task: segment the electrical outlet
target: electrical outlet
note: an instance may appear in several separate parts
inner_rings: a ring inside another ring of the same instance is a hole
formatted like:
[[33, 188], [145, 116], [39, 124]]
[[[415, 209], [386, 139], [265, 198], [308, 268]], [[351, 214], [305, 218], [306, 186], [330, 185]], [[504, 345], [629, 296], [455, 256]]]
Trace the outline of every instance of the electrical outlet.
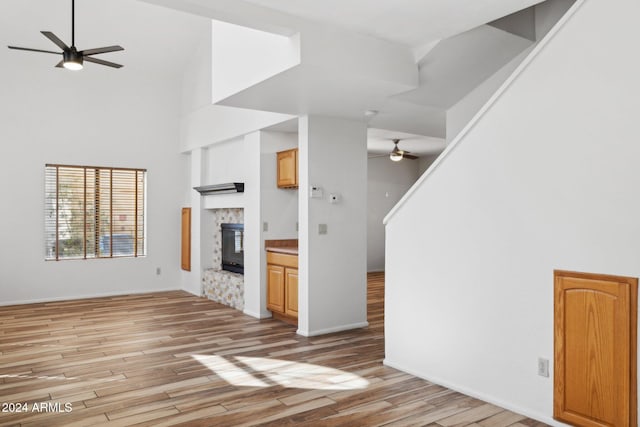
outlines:
[[267, 232], [269, 227], [268, 226], [268, 222], [263, 222], [263, 232]]
[[538, 358], [538, 375], [541, 376], [545, 377], [549, 377], [549, 360], [547, 359], [542, 358]]
[[162, 268], [158, 267], [156, 269], [156, 275], [161, 275], [161, 269]]

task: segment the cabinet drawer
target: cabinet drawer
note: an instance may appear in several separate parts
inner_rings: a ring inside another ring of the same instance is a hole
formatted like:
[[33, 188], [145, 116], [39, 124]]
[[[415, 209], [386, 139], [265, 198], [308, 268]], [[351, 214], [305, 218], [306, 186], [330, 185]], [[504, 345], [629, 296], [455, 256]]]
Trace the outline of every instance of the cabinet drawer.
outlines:
[[271, 252], [267, 252], [267, 264], [274, 264], [283, 266], [297, 268], [298, 266], [298, 256], [294, 255]]

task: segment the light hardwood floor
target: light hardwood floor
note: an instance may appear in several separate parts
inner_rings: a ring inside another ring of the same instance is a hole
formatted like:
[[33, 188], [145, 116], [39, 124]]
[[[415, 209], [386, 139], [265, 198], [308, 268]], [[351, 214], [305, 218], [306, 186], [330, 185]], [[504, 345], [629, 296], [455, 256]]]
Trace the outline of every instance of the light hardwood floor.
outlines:
[[[539, 426], [543, 424], [382, 365], [384, 348], [383, 315], [384, 278], [382, 274], [369, 274], [369, 328], [311, 338], [296, 336], [294, 327], [274, 320], [255, 320], [237, 311], [183, 292], [172, 292], [4, 307], [0, 307], [0, 403], [26, 404], [27, 413], [0, 412], [0, 425], [95, 426], [103, 424], [157, 426], [181, 424], [198, 426], [291, 425], [318, 426], [463, 426], [506, 427]], [[50, 403], [49, 412], [33, 412], [34, 404]], [[70, 404], [72, 411], [64, 413], [64, 404]]]

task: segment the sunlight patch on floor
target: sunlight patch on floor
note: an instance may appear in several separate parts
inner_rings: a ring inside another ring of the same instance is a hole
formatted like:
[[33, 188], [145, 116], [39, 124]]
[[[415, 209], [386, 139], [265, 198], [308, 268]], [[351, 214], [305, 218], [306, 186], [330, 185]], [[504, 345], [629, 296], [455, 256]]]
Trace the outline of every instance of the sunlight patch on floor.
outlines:
[[277, 359], [239, 356], [225, 357], [214, 355], [192, 355], [193, 358], [230, 384], [238, 386], [259, 387], [281, 386], [291, 388], [326, 390], [350, 390], [365, 389], [370, 384], [367, 380], [355, 374], [333, 368], [312, 364]]

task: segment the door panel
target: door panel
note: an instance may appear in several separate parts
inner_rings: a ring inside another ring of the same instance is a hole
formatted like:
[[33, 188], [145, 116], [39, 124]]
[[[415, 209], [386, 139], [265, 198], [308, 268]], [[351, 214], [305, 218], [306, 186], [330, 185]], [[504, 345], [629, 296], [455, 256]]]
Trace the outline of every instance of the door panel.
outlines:
[[297, 187], [298, 184], [297, 179], [297, 149], [293, 149], [277, 153], [277, 186], [283, 188]]
[[298, 269], [287, 268], [285, 273], [286, 277], [285, 279], [286, 287], [286, 304], [285, 313], [293, 317], [298, 317]]
[[181, 268], [186, 271], [191, 271], [191, 208], [182, 208], [181, 225]]
[[267, 308], [273, 311], [284, 313], [285, 309], [284, 302], [284, 283], [285, 279], [284, 274], [284, 267], [275, 265], [267, 265]]
[[555, 364], [554, 387], [554, 417], [559, 420], [579, 426], [625, 426], [635, 425], [636, 414], [635, 389], [636, 342], [635, 333], [637, 279], [556, 271], [555, 277]]

